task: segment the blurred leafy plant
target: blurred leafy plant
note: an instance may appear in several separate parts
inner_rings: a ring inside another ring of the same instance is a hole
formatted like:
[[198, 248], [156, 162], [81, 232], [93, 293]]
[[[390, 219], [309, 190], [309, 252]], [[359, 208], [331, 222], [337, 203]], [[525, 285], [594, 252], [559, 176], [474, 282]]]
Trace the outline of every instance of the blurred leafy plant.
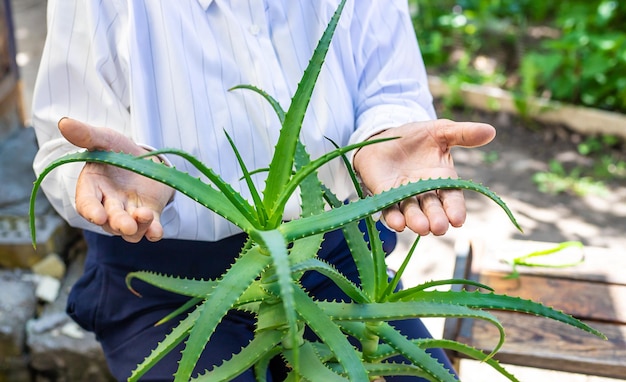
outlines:
[[533, 175], [532, 179], [537, 186], [539, 191], [550, 194], [570, 193], [578, 196], [595, 195], [605, 195], [609, 192], [606, 185], [602, 180], [597, 180], [590, 176], [583, 175], [583, 167], [577, 166], [570, 170], [566, 170], [563, 164], [557, 160], [550, 160], [548, 167], [548, 171], [538, 172]]
[[[513, 91], [522, 97], [540, 96], [560, 101], [620, 112], [626, 112], [626, 53], [626, 3], [616, 0], [566, 0], [557, 2], [526, 0], [444, 0], [436, 2], [425, 0], [411, 0], [415, 29], [422, 48], [426, 65], [433, 72], [446, 76], [457, 76], [470, 83], [494, 85]], [[455, 65], [461, 55], [468, 55], [474, 60], [478, 57], [487, 56], [496, 59], [498, 76], [488, 76], [475, 65], [460, 67]], [[477, 72], [484, 75], [471, 75]]]

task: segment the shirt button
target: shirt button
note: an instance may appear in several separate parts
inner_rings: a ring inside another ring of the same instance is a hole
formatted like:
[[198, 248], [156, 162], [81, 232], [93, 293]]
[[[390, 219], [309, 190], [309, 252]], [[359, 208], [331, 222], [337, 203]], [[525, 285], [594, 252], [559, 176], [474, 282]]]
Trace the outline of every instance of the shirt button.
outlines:
[[249, 31], [253, 36], [257, 36], [260, 32], [261, 30], [260, 26], [256, 24], [252, 24], [249, 28]]

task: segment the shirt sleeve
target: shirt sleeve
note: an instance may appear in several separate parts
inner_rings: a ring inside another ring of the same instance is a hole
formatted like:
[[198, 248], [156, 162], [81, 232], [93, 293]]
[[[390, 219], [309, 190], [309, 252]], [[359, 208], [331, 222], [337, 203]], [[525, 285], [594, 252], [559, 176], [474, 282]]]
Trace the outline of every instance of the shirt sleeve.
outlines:
[[432, 102], [432, 97], [428, 88], [426, 72], [415, 34], [406, 0], [356, 1], [354, 17], [352, 21], [351, 29], [355, 66], [358, 77], [358, 88], [355, 106], [356, 128], [350, 139], [350, 143], [360, 142], [383, 130], [412, 122], [436, 119], [436, 115]]
[[[57, 128], [58, 120], [67, 116], [95, 126], [106, 126], [127, 134], [129, 129], [128, 91], [124, 75], [124, 63], [116, 48], [123, 44], [119, 30], [120, 17], [113, 5], [114, 1], [94, 2], [74, 0], [50, 0], [48, 4], [48, 32], [33, 96], [32, 121], [40, 148], [32, 164], [37, 176], [54, 160], [78, 149], [63, 138]], [[75, 206], [75, 194], [76, 182], [83, 165], [79, 163], [60, 166], [49, 174], [42, 184], [42, 188], [55, 210], [73, 226], [101, 232], [100, 228], [89, 223], [77, 214]]]

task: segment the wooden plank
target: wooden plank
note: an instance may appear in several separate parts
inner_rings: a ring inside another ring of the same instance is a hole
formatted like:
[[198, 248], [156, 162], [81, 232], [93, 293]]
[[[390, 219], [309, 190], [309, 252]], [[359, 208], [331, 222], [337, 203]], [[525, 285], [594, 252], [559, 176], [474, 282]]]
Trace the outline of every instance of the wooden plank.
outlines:
[[553, 278], [531, 275], [522, 275], [516, 279], [504, 279], [502, 273], [483, 272], [479, 276], [479, 281], [493, 288], [496, 293], [519, 297], [536, 301], [563, 311], [580, 319], [626, 324], [626, 285], [618, 285], [557, 278]]
[[[557, 278], [565, 278], [608, 283], [626, 285], [626, 250], [621, 253], [617, 251], [596, 247], [586, 246], [581, 250], [585, 260], [580, 264], [565, 268], [529, 267], [517, 267], [518, 273], [525, 274], [542, 275]], [[490, 270], [505, 273], [510, 273], [512, 269], [511, 265], [504, 263], [517, 257], [526, 255], [535, 251], [549, 249], [559, 244], [554, 243], [520, 240], [492, 241], [474, 240], [471, 244], [474, 257], [472, 268], [475, 272]], [[535, 258], [537, 262], [547, 262], [551, 261], [563, 263], [577, 259], [581, 249], [571, 248], [560, 253], [551, 256]]]
[[[506, 330], [506, 341], [502, 349], [494, 357], [504, 363], [616, 378], [624, 378], [626, 374], [626, 325], [618, 325], [602, 323], [587, 323], [606, 334], [609, 340], [604, 340], [565, 324], [548, 319], [516, 313], [495, 312]], [[462, 329], [457, 340], [490, 353], [497, 342], [498, 334], [496, 327], [484, 321], [464, 319]]]

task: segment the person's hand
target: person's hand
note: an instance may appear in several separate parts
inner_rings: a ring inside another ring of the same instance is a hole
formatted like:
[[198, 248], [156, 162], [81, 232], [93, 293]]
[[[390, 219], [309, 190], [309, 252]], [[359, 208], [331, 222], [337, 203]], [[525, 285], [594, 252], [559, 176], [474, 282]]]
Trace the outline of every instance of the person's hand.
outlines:
[[[174, 195], [174, 190], [167, 186], [132, 172], [108, 165], [86, 162], [79, 176], [76, 188], [76, 211], [83, 217], [94, 224], [101, 226], [106, 232], [123, 237], [128, 242], [139, 242], [144, 236], [151, 241], [161, 240], [163, 233], [159, 215]], [[96, 150], [119, 151], [134, 155], [146, 154], [147, 150], [136, 144], [129, 138], [111, 129], [94, 127], [72, 119], [65, 118], [59, 121], [58, 127], [61, 133], [70, 143], [88, 150]]]
[[[474, 147], [485, 145], [495, 137], [495, 130], [491, 125], [471, 122], [455, 122], [447, 120], [438, 120], [409, 124], [386, 130], [370, 138], [400, 137], [398, 139], [366, 146], [359, 149], [353, 159], [354, 168], [369, 191], [376, 194], [409, 182], [431, 178], [458, 178], [450, 151], [453, 146]], [[407, 227], [417, 234], [426, 235], [431, 232], [436, 235], [444, 235], [450, 226], [459, 227], [465, 222], [466, 212], [462, 190], [443, 190], [436, 192], [429, 192], [405, 200], [383, 211], [383, 218], [387, 226], [396, 231], [401, 232]]]

